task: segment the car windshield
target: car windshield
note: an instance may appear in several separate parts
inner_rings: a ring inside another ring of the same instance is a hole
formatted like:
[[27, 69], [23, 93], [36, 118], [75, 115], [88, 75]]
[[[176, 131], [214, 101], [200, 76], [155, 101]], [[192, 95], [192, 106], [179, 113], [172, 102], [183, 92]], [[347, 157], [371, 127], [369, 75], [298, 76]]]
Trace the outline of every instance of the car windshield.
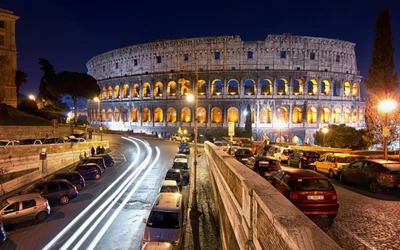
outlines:
[[4, 208], [10, 204], [7, 200], [5, 200], [1, 202], [0, 206], [0, 210]]
[[316, 152], [306, 152], [308, 151], [304, 152], [304, 155], [309, 157], [318, 158], [320, 157], [318, 153]]
[[333, 190], [333, 187], [329, 181], [325, 179], [301, 179], [297, 181], [296, 190], [299, 191], [328, 191]]
[[281, 168], [278, 162], [279, 161], [260, 161], [259, 163], [259, 167], [262, 168], [267, 168], [271, 170], [280, 170]]
[[178, 228], [180, 227], [179, 218], [179, 213], [177, 212], [162, 212], [154, 211], [150, 213], [149, 218], [147, 224], [147, 226], [151, 227], [160, 228]]
[[348, 156], [346, 157], [338, 157], [338, 163], [350, 163], [354, 161], [355, 161], [354, 157]]
[[166, 175], [165, 179], [168, 180], [176, 180], [178, 179], [179, 181], [180, 177], [180, 173], [172, 172], [168, 172]]
[[174, 161], [173, 166], [172, 168], [177, 169], [188, 169], [188, 164], [186, 163], [179, 162], [175, 162]]
[[159, 191], [162, 192], [170, 192], [174, 193], [179, 192], [177, 186], [162, 186], [161, 190]]

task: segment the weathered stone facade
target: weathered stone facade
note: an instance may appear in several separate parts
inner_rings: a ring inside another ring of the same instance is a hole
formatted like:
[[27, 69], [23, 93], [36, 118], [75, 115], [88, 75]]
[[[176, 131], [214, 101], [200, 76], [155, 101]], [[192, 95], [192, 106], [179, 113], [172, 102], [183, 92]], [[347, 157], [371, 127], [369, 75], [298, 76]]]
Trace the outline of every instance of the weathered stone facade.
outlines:
[[299, 143], [313, 143], [312, 133], [330, 123], [342, 123], [359, 128], [364, 126], [365, 105], [360, 95], [360, 85], [361, 77], [357, 69], [354, 43], [333, 39], [299, 36], [285, 35], [268, 35], [265, 41], [244, 42], [239, 36], [223, 36], [159, 41], [117, 49], [92, 58], [87, 64], [88, 73], [97, 79], [101, 90], [100, 102], [88, 101], [88, 116], [92, 124], [100, 124], [115, 129], [125, 130], [130, 129], [151, 132], [176, 132], [178, 128], [190, 130], [194, 128], [194, 105], [185, 100], [188, 94], [198, 92], [198, 124], [200, 133], [209, 133], [212, 128], [227, 128], [229, 122], [235, 122], [237, 128], [244, 129], [246, 106], [250, 105], [252, 113], [253, 133], [256, 140], [266, 135], [270, 141], [291, 141]]

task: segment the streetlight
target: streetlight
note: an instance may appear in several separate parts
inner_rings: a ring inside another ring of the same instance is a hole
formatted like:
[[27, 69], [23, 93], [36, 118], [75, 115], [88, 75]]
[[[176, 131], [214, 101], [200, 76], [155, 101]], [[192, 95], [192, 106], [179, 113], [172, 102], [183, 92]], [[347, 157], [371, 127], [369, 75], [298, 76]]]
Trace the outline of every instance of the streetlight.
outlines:
[[285, 125], [284, 121], [279, 119], [276, 123], [275, 125], [278, 129], [279, 127], [279, 142], [282, 143], [281, 138], [282, 140], [282, 128], [286, 126]]
[[382, 133], [383, 139], [384, 160], [388, 160], [388, 146], [387, 144], [388, 138], [390, 134], [390, 130], [388, 122], [388, 113], [396, 109], [397, 105], [397, 102], [393, 100], [389, 99], [385, 99], [379, 103], [378, 107], [381, 111], [385, 112], [384, 125]]
[[100, 126], [99, 130], [100, 128], [101, 137], [101, 141], [103, 141], [103, 137], [102, 122], [102, 114], [100, 112], [100, 99], [98, 97], [94, 97], [96, 98], [93, 98], [93, 102], [94, 101], [98, 103], [98, 116], [100, 119]]
[[35, 96], [32, 94], [31, 93], [28, 97], [30, 100], [35, 101]]
[[[194, 144], [193, 167], [193, 179], [192, 200], [192, 204], [190, 212], [190, 216], [192, 231], [194, 242], [194, 249], [199, 250], [200, 246], [198, 238], [199, 228], [199, 218], [200, 212], [198, 211], [197, 196], [196, 178], [197, 166], [197, 153], [198, 149], [197, 145], [198, 129], [198, 110], [197, 112], [198, 106], [198, 82], [199, 84], [198, 75], [198, 67], [197, 60], [198, 59], [194, 58], [195, 64], [195, 74], [196, 82], [195, 86], [194, 95], [188, 95], [187, 98], [188, 101], [194, 101], [195, 107], [194, 140]], [[178, 82], [181, 83], [186, 83], [185, 78], [181, 77]]]
[[328, 132], [330, 130], [326, 127], [323, 127], [321, 130], [321, 131], [323, 134], [323, 147], [325, 147], [325, 136]]

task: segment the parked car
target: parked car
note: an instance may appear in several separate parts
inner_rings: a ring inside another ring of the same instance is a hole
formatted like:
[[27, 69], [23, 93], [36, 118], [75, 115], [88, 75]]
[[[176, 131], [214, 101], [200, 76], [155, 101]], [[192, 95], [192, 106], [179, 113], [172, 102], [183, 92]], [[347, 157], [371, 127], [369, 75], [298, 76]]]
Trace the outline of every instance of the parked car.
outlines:
[[235, 152], [234, 154], [234, 158], [241, 162], [241, 163], [245, 164], [249, 158], [253, 156], [253, 151], [252, 153], [251, 149], [245, 148], [238, 148]]
[[86, 142], [86, 140], [82, 138], [70, 138], [66, 141], [68, 142], [75, 143], [79, 143]]
[[101, 168], [95, 163], [88, 163], [84, 165], [79, 165], [74, 168], [74, 171], [76, 171], [80, 174], [82, 175], [85, 180], [97, 180], [101, 178], [102, 172]]
[[65, 179], [54, 179], [52, 180], [44, 181], [34, 184], [22, 192], [26, 194], [29, 193], [35, 193], [39, 194], [48, 200], [50, 204], [55, 204], [59, 203], [63, 205], [68, 204], [70, 200], [75, 198], [78, 196], [78, 192], [75, 186]]
[[176, 154], [173, 159], [174, 160], [178, 158], [180, 158], [187, 159], [188, 161], [188, 156], [185, 154]]
[[181, 173], [183, 178], [187, 179], [189, 178], [189, 174], [188, 159], [180, 158], [178, 158], [173, 161], [172, 169], [175, 169], [180, 170]]
[[335, 178], [338, 174], [338, 170], [346, 166], [350, 163], [355, 161], [356, 159], [355, 157], [349, 154], [335, 153], [328, 153], [321, 155], [319, 159], [314, 162], [316, 171], [321, 173], [328, 174], [331, 179]]
[[48, 144], [61, 143], [65, 143], [65, 140], [62, 138], [47, 138], [43, 140], [42, 141], [43, 144]]
[[167, 192], [168, 193], [180, 193], [180, 189], [176, 181], [174, 180], [164, 180], [162, 183], [159, 193]]
[[190, 154], [190, 145], [187, 143], [180, 143], [180, 144], [178, 148], [178, 153]]
[[148, 242], [144, 244], [141, 250], [172, 250], [174, 249], [172, 244], [169, 242], [162, 242], [156, 241], [154, 242]]
[[86, 134], [82, 132], [81, 133], [77, 133], [71, 134], [76, 138], [82, 138], [86, 140]]
[[76, 189], [79, 191], [81, 191], [85, 185], [85, 181], [83, 177], [79, 172], [75, 171], [72, 171], [68, 172], [64, 172], [56, 173], [50, 177], [52, 178], [50, 179], [64, 179], [68, 180], [71, 184], [75, 185]]
[[174, 180], [176, 181], [178, 186], [179, 186], [180, 190], [182, 190], [182, 182], [183, 178], [181, 173], [179, 169], [168, 169], [167, 174], [166, 172], [165, 180]]
[[105, 161], [103, 157], [100, 157], [96, 155], [97, 156], [92, 156], [82, 160], [77, 164], [79, 165], [83, 165], [91, 163], [94, 163], [98, 165], [101, 169], [101, 170], [103, 174], [106, 170], [107, 166]]
[[5, 225], [9, 225], [18, 223], [26, 221], [35, 220], [38, 222], [43, 221], [50, 213], [50, 208], [49, 203], [47, 199], [38, 194], [25, 194], [23, 195], [13, 196], [2, 201], [0, 205], [0, 221]]
[[101, 157], [104, 159], [106, 166], [107, 167], [113, 167], [115, 163], [113, 157], [111, 155], [107, 154], [99, 154], [95, 156], [97, 157]]
[[253, 157], [249, 157], [245, 165], [264, 178], [268, 180], [270, 180], [275, 173], [282, 169], [279, 161], [276, 159], [272, 157], [264, 156], [251, 156]]
[[273, 157], [281, 162], [288, 162], [288, 157], [289, 149], [282, 146], [274, 145], [268, 149], [267, 155]]
[[186, 142], [191, 141], [191, 136], [189, 135], [184, 135], [180, 133], [172, 133], [170, 137], [172, 141], [181, 141]]
[[400, 162], [390, 160], [386, 161], [381, 159], [364, 159], [366, 160], [361, 160], [350, 163], [348, 167], [341, 169], [339, 173], [339, 179], [341, 183], [352, 183], [364, 185], [368, 186], [372, 192], [377, 193], [387, 189], [400, 189]]
[[241, 147], [253, 147], [253, 142], [249, 139], [242, 139], [238, 141], [237, 145]]
[[0, 146], [15, 146], [20, 145], [20, 141], [16, 140], [0, 140]]
[[214, 141], [214, 146], [215, 144], [218, 148], [219, 149], [226, 151], [227, 149], [227, 145], [229, 144], [227, 144], [222, 141]]
[[286, 170], [281, 170], [274, 175], [272, 179], [272, 185], [306, 215], [327, 215], [330, 222], [333, 223], [334, 219], [338, 213], [339, 205], [336, 192], [333, 186], [328, 179], [328, 178], [323, 175], [307, 169], [284, 169]]
[[31, 145], [42, 144], [42, 141], [39, 139], [22, 139], [24, 140], [20, 140], [20, 145]]
[[6, 235], [6, 231], [5, 231], [3, 223], [0, 220], [0, 246], [5, 242], [7, 238]]
[[298, 149], [293, 155], [293, 156], [288, 159], [288, 165], [291, 166], [297, 166], [298, 168], [302, 168], [315, 170], [314, 162], [320, 157], [319, 153], [315, 151], [310, 150], [306, 150]]

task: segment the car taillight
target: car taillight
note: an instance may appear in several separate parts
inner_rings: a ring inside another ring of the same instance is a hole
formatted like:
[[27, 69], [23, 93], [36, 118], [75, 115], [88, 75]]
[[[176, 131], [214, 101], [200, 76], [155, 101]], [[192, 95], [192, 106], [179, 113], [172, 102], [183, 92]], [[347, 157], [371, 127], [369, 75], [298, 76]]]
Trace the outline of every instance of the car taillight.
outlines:
[[333, 201], [334, 200], [337, 200], [337, 194], [335, 192], [332, 196]]
[[306, 156], [302, 156], [302, 160], [307, 160], [307, 157]]
[[298, 198], [298, 194], [294, 193], [295, 192], [290, 192], [290, 199], [293, 200], [297, 200]]
[[381, 176], [385, 178], [390, 178], [393, 176], [389, 173], [379, 173], [380, 175]]

